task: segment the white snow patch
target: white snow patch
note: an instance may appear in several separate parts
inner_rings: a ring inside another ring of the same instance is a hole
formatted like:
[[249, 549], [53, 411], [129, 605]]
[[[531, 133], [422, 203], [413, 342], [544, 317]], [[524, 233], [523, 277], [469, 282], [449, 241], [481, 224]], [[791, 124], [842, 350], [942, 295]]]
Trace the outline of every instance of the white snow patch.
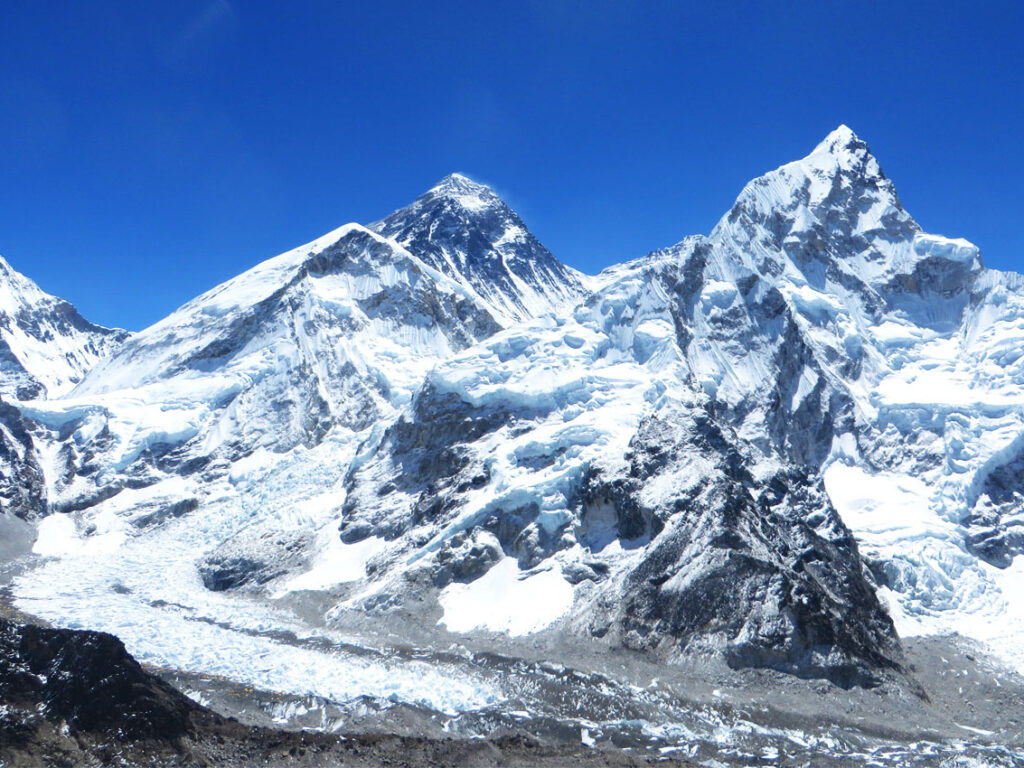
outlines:
[[45, 557], [62, 557], [79, 555], [94, 556], [115, 551], [125, 539], [125, 532], [112, 515], [97, 515], [94, 519], [95, 531], [89, 536], [79, 536], [75, 520], [71, 514], [54, 513], [42, 519], [37, 526], [37, 539], [33, 546], [33, 553]]
[[573, 600], [573, 588], [562, 574], [559, 566], [524, 576], [514, 558], [505, 558], [476, 580], [468, 584], [453, 583], [443, 589], [438, 599], [445, 613], [439, 622], [451, 631], [463, 633], [478, 629], [518, 636], [534, 633], [548, 627], [570, 611]]
[[913, 242], [913, 248], [916, 254], [923, 257], [930, 256], [939, 257], [958, 262], [970, 262], [979, 255], [979, 249], [972, 243], [962, 238], [948, 238], [937, 235], [920, 233], [915, 235]]
[[365, 570], [368, 561], [386, 548], [387, 542], [382, 538], [369, 538], [353, 544], [342, 543], [335, 524], [331, 523], [321, 533], [321, 548], [316, 555], [309, 570], [286, 581], [273, 597], [281, 597], [292, 592], [304, 590], [323, 590], [338, 584], [360, 580], [366, 576]]

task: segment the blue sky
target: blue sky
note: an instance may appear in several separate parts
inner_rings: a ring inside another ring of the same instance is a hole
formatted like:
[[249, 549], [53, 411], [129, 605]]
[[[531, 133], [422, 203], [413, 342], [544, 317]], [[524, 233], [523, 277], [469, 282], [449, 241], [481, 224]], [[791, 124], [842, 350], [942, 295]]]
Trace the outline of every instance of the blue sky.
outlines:
[[565, 262], [589, 272], [710, 229], [748, 179], [804, 154], [839, 123], [847, 123], [870, 144], [912, 215], [928, 230], [975, 241], [991, 267], [1024, 269], [1021, 183], [1024, 178], [1024, 3], [912, 2], [508, 2], [270, 2], [219, 0], [137, 3], [94, 1], [5, 4], [0, 34], [0, 254], [47, 289], [70, 300], [96, 322], [137, 329], [251, 265], [349, 221], [369, 222], [412, 200], [448, 172], [459, 171], [491, 185], [515, 206], [534, 232]]

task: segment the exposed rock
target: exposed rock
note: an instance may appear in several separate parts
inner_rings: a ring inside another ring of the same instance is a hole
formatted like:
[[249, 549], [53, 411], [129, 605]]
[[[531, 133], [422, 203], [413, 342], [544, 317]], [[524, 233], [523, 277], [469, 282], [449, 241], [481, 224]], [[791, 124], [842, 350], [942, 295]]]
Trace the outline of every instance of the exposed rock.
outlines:
[[0, 617], [0, 702], [17, 710], [5, 714], [1, 727], [9, 731], [14, 730], [15, 743], [26, 740], [33, 731], [34, 715], [38, 711], [48, 720], [66, 724], [75, 732], [100, 733], [130, 740], [151, 739], [167, 741], [179, 738], [188, 731], [191, 717], [199, 708], [168, 684], [145, 672], [127, 652], [120, 640], [108, 634], [54, 629], [30, 625], [20, 626]]
[[213, 592], [235, 589], [248, 585], [262, 585], [290, 571], [296, 570], [304, 564], [308, 556], [306, 551], [312, 540], [310, 532], [296, 531], [243, 531], [224, 542], [198, 564], [199, 573], [205, 587]]

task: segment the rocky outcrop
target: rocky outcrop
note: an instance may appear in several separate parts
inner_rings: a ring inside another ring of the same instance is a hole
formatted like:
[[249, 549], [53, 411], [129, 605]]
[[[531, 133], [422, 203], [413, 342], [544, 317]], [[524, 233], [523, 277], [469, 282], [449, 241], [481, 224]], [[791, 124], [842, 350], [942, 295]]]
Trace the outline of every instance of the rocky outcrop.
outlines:
[[148, 673], [128, 654], [120, 640], [108, 634], [44, 628], [34, 625], [22, 625], [0, 618], [0, 716], [0, 729], [7, 737], [2, 740], [13, 746], [28, 739], [35, 731], [40, 717], [50, 722], [64, 724], [74, 732], [106, 735], [112, 738], [168, 741], [180, 738], [188, 732], [192, 716], [201, 708], [168, 684]]
[[19, 411], [0, 396], [0, 514], [11, 514], [23, 519], [37, 518], [46, 514], [48, 509], [45, 480], [30, 429], [32, 425]]
[[[885, 671], [900, 671], [902, 654], [893, 624], [877, 598], [854, 539], [830, 503], [818, 477], [801, 470], [780, 470], [766, 478], [755, 478], [734, 439], [705, 414], [679, 411], [658, 414], [645, 421], [631, 444], [629, 475], [610, 491], [623, 533], [654, 536], [644, 557], [601, 602], [606, 603], [590, 622], [590, 630], [601, 635], [613, 631], [625, 646], [658, 652], [664, 656], [722, 654], [733, 667], [765, 667], [805, 677], [824, 677], [842, 686], [874, 684]], [[652, 502], [645, 486], [665, 485], [672, 489]]]

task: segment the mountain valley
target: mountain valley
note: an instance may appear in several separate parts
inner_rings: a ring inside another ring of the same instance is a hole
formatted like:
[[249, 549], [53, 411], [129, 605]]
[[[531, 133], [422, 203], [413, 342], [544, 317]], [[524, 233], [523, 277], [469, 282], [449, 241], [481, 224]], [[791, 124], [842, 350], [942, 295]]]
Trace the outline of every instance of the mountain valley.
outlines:
[[[157, 680], [227, 728], [317, 732], [304, 738], [431, 740], [423, 764], [442, 764], [477, 740], [504, 745], [473, 759], [529, 764], [529, 748], [553, 750], [544, 759], [615, 765], [670, 759], [706, 765], [1024, 766], [1024, 337], [1024, 276], [987, 269], [971, 242], [922, 232], [864, 141], [842, 125], [804, 157], [751, 181], [712, 231], [587, 276], [559, 262], [493, 190], [454, 173], [403, 209], [367, 226], [351, 223], [247, 270], [136, 334], [98, 327], [0, 261], [0, 601], [11, 618], [2, 631], [109, 633]], [[12, 710], [0, 700], [0, 729]]]

